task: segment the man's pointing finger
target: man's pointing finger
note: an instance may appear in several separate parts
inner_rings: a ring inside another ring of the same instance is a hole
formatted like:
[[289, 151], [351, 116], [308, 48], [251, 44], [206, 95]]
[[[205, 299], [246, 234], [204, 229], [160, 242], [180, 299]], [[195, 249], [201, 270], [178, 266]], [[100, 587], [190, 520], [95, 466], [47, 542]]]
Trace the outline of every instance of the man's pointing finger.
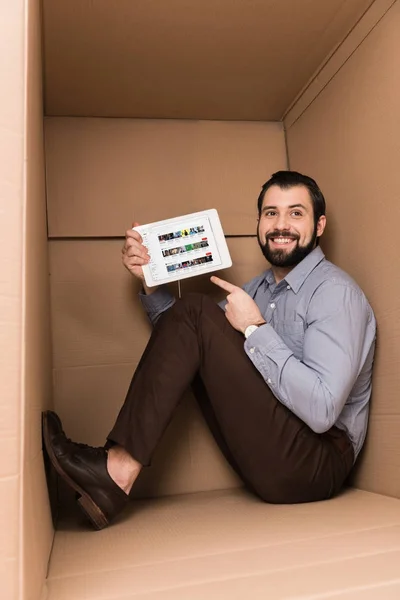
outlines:
[[226, 292], [231, 293], [238, 287], [226, 281], [215, 276], [210, 277], [211, 282], [225, 290]]

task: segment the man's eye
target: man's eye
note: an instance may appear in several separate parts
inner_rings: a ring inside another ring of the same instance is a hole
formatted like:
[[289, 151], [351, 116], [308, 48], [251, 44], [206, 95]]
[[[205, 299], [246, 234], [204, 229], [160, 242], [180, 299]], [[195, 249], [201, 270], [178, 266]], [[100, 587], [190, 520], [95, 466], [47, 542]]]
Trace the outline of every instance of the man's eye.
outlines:
[[296, 217], [301, 217], [302, 215], [303, 214], [299, 211], [294, 211], [293, 210], [292, 215]]
[[274, 211], [266, 211], [265, 215], [268, 217], [272, 217], [276, 215], [276, 212]]

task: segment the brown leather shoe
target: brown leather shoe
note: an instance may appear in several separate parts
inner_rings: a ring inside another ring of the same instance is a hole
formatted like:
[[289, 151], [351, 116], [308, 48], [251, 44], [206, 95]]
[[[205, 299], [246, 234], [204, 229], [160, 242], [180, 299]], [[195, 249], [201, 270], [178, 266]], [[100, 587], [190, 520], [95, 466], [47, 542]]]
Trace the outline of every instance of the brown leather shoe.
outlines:
[[58, 416], [53, 411], [45, 411], [43, 415], [43, 435], [45, 446], [51, 462], [58, 473], [79, 496], [78, 501], [79, 506], [90, 520], [96, 529], [101, 529], [109, 525], [113, 518], [122, 511], [128, 501], [129, 497], [109, 476], [107, 468], [107, 451], [102, 447], [96, 448], [83, 444], [74, 443], [67, 438], [62, 428], [62, 424]]

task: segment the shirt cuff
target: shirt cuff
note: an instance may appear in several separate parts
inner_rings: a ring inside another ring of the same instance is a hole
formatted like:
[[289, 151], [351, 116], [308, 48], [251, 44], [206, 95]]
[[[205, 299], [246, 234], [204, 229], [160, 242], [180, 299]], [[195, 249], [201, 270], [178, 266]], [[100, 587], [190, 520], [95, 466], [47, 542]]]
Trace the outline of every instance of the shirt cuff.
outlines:
[[266, 324], [257, 328], [246, 340], [244, 346], [247, 355], [257, 369], [261, 374], [270, 388], [277, 397], [281, 400], [280, 379], [281, 371], [286, 363], [293, 353], [286, 345], [282, 339], [276, 332], [271, 325]]
[[149, 295], [145, 294], [143, 290], [139, 293], [139, 298], [151, 321], [155, 322], [158, 317], [175, 303], [175, 299], [169, 290], [167, 286], [160, 286], [158, 289]]
[[247, 353], [252, 349], [262, 350], [264, 354], [270, 352], [274, 348], [279, 345], [284, 345], [282, 338], [278, 335], [270, 324], [266, 323], [266, 324], [260, 326], [246, 339], [245, 344], [245, 349]]

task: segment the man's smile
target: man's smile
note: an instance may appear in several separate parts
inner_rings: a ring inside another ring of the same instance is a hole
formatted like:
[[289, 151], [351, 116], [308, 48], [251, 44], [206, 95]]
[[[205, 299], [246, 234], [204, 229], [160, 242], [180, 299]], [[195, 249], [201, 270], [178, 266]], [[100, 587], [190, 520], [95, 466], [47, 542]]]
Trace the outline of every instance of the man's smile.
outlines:
[[271, 244], [273, 246], [282, 248], [283, 247], [288, 247], [295, 243], [297, 240], [297, 238], [278, 236], [276, 237], [268, 237], [267, 239]]

